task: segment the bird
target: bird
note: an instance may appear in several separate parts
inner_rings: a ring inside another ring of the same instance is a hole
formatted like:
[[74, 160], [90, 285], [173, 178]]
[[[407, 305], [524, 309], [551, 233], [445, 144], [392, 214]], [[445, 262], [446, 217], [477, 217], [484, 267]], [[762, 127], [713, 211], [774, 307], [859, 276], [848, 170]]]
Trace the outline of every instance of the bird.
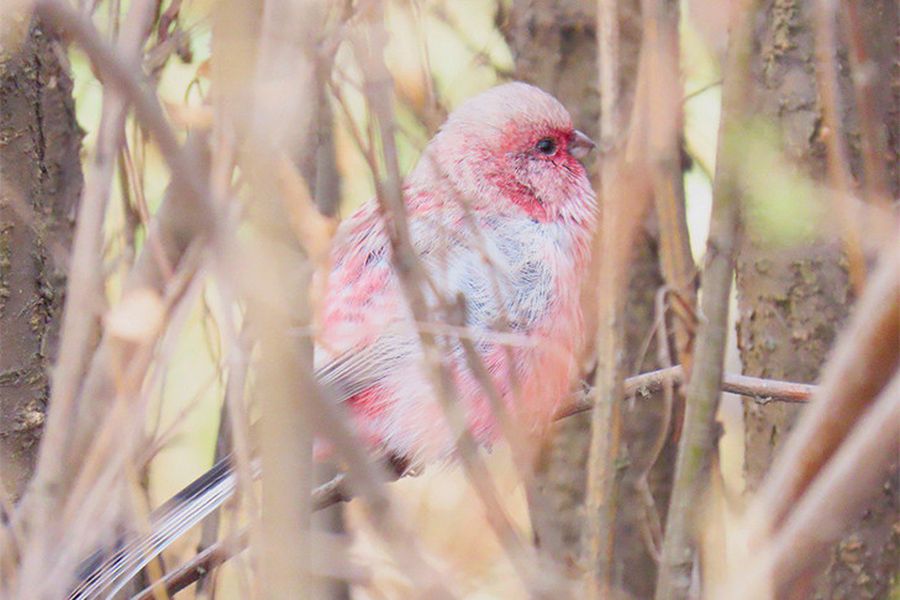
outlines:
[[[329, 270], [316, 317], [314, 363], [316, 380], [329, 398], [345, 407], [356, 432], [371, 451], [412, 469], [455, 459], [458, 437], [449, 425], [425, 359], [420, 332], [431, 330], [470, 434], [482, 446], [491, 446], [502, 435], [491, 402], [489, 385], [521, 429], [538, 435], [548, 427], [576, 378], [578, 352], [585, 339], [579, 287], [588, 268], [598, 203], [582, 160], [596, 144], [575, 127], [568, 111], [553, 95], [523, 81], [497, 85], [465, 101], [453, 111], [425, 148], [402, 187], [411, 248], [425, 281], [419, 282], [429, 322], [417, 321], [398, 272], [386, 212], [374, 197], [341, 223], [333, 239]], [[151, 515], [151, 536], [121, 546], [111, 558], [92, 561], [89, 574], [69, 597], [78, 599], [109, 597], [168, 544], [223, 503], [236, 485], [228, 460], [220, 462]], [[469, 340], [490, 379], [487, 383], [472, 370], [462, 339]]]

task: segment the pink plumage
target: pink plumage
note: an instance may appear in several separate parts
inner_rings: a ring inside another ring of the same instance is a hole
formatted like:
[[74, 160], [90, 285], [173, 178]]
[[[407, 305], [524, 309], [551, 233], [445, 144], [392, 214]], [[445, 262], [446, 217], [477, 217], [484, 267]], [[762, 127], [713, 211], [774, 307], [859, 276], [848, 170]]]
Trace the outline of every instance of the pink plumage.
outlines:
[[[543, 429], [571, 386], [577, 352], [583, 337], [578, 287], [586, 268], [596, 200], [579, 158], [594, 145], [586, 136], [574, 130], [569, 114], [556, 99], [535, 87], [522, 83], [503, 84], [469, 100], [452, 113], [405, 181], [404, 190], [413, 245], [432, 286], [425, 286], [430, 305], [436, 306], [439, 298], [466, 298], [466, 329], [504, 402], [526, 430]], [[417, 465], [452, 456], [455, 443], [423, 362], [417, 327], [392, 266], [390, 245], [376, 201], [366, 203], [342, 224], [336, 236], [316, 351], [317, 376], [330, 392], [347, 403], [361, 433], [375, 447]], [[439, 333], [439, 342], [471, 431], [482, 444], [490, 444], [499, 434], [486, 392], [469, 369], [456, 330], [436, 322], [421, 324]]]

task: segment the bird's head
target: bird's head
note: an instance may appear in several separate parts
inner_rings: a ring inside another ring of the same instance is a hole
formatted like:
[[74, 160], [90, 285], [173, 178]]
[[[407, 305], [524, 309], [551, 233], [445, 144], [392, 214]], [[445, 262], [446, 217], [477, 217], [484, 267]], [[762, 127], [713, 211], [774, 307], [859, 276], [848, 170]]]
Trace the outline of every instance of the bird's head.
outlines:
[[524, 211], [534, 219], [544, 221], [571, 218], [581, 220], [588, 219], [594, 203], [594, 196], [583, 165], [579, 161], [595, 146], [589, 137], [574, 129], [569, 113], [554, 97], [532, 85], [516, 82], [498, 86], [468, 100], [453, 112], [426, 150], [412, 178], [420, 183], [436, 176], [446, 177], [462, 198], [473, 206], [501, 209], [504, 202]]

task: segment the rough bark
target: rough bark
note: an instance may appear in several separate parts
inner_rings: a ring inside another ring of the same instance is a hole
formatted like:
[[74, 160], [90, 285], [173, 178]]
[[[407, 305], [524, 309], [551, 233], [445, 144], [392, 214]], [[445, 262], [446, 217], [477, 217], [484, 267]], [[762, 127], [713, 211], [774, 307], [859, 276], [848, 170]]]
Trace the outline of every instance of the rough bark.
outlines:
[[[843, 253], [836, 241], [820, 239], [798, 242], [786, 248], [773, 244], [767, 233], [745, 225], [737, 261], [738, 317], [738, 343], [745, 374], [801, 382], [815, 382], [837, 332], [848, 313], [852, 294]], [[815, 74], [813, 12], [815, 3], [786, 0], [766, 0], [759, 8], [753, 67], [756, 94], [754, 112], [773, 123], [781, 133], [783, 154], [814, 180], [825, 182], [827, 133], [822, 130], [822, 105]], [[867, 509], [852, 533], [834, 548], [826, 574], [814, 584], [816, 597], [839, 598], [874, 598], [888, 595], [892, 572], [900, 560], [897, 519], [900, 510], [896, 482], [887, 482], [880, 498]], [[885, 162], [892, 190], [897, 191], [897, 57], [898, 14], [893, 0], [856, 4], [863, 21], [867, 25], [865, 42], [880, 73], [894, 78], [894, 84], [874, 86], [878, 123], [888, 123], [885, 141], [890, 148]], [[749, 400], [745, 401], [745, 473], [748, 489], [756, 489], [802, 408], [775, 402], [764, 406]], [[853, 93], [844, 47], [839, 52], [840, 61], [841, 122], [846, 129], [851, 171], [858, 182], [861, 177], [859, 118], [853, 106]]]
[[[573, 115], [575, 126], [597, 139], [598, 110], [595, 22], [596, 3], [585, 0], [572, 0], [556, 3], [543, 0], [516, 0], [505, 24], [505, 32], [515, 54], [517, 78], [536, 84], [557, 96]], [[562, 420], [539, 455], [536, 468], [537, 490], [543, 500], [541, 509], [533, 503], [531, 517], [536, 538], [544, 551], [564, 565], [575, 568], [584, 527], [585, 470], [590, 433], [590, 417], [584, 414]], [[645, 516], [643, 506], [635, 487], [635, 480], [645, 466], [647, 453], [660, 433], [661, 402], [649, 401], [625, 404], [623, 437], [625, 444], [621, 486], [622, 493], [616, 536], [616, 582], [633, 597], [651, 597], [655, 580], [655, 564], [642, 538]], [[656, 367], [652, 345], [643, 360], [639, 361], [638, 353], [650, 334], [654, 315], [654, 295], [663, 283], [659, 269], [655, 235], [645, 230], [638, 238], [634, 254], [627, 304], [626, 327], [627, 363], [630, 370], [648, 370]], [[639, 2], [630, 0], [621, 4], [620, 22], [622, 42], [621, 88], [623, 113], [626, 118], [634, 91], [641, 36]], [[650, 486], [661, 513], [668, 505], [674, 449], [669, 444], [650, 473]]]
[[65, 51], [57, 39], [36, 22], [28, 23], [10, 17], [0, 29], [0, 480], [5, 494], [15, 501], [20, 497], [32, 473], [47, 406], [50, 367], [54, 357], [65, 288], [67, 263], [73, 230], [73, 218], [82, 186], [80, 159], [81, 133], [75, 118], [71, 79], [61, 61]]

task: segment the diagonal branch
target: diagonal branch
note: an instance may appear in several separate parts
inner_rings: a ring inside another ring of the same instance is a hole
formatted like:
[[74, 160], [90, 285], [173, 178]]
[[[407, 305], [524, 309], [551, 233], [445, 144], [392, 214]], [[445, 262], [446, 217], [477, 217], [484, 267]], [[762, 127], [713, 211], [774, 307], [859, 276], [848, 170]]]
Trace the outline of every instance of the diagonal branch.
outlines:
[[847, 525], [853, 522], [866, 502], [879, 492], [883, 483], [892, 473], [896, 475], [895, 459], [900, 449], [900, 374], [897, 373], [857, 423], [842, 445], [801, 498], [767, 546], [753, 552], [750, 564], [743, 564], [725, 589], [715, 596], [742, 599], [769, 597], [784, 597], [787, 586], [805, 571], [828, 556], [827, 548], [839, 540]]

